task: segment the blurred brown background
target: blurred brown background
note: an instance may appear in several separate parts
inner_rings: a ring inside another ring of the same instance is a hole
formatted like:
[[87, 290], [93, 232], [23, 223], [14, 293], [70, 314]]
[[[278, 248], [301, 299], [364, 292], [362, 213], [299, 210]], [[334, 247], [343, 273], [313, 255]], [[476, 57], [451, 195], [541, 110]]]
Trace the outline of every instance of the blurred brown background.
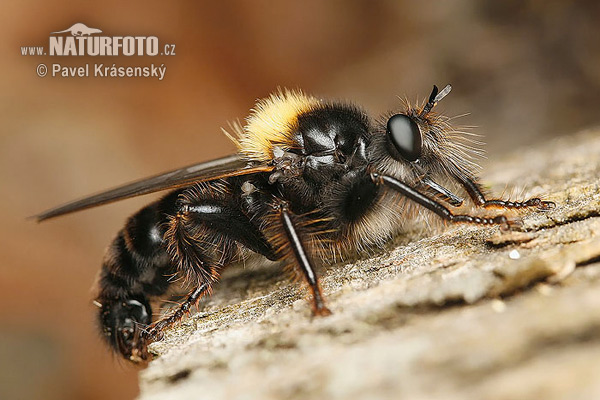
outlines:
[[[593, 1], [568, 2], [559, 0], [483, 2], [471, 1], [423, 2], [397, 1], [213, 2], [186, 4], [108, 2], [98, 5], [58, 2], [24, 1], [0, 5], [1, 34], [0, 105], [0, 179], [3, 228], [0, 232], [2, 276], [0, 282], [0, 399], [128, 399], [137, 393], [136, 370], [112, 357], [97, 337], [90, 290], [105, 248], [128, 215], [153, 198], [134, 199], [38, 225], [25, 217], [63, 202], [140, 177], [233, 152], [232, 146], [218, 128], [245, 116], [256, 100], [280, 86], [298, 88], [325, 98], [351, 99], [375, 114], [397, 107], [398, 96], [423, 99], [435, 84], [453, 83], [454, 91], [440, 106], [449, 115], [472, 113], [458, 122], [479, 127], [475, 130], [485, 135], [488, 154], [492, 156], [597, 124], [600, 120], [600, 3]], [[156, 35], [162, 43], [176, 43], [175, 57], [79, 57], [20, 56], [20, 46], [47, 46], [49, 33], [65, 29], [78, 21], [103, 30], [104, 35]], [[34, 69], [41, 63], [71, 65], [98, 63], [140, 66], [165, 63], [167, 78], [39, 78]]]

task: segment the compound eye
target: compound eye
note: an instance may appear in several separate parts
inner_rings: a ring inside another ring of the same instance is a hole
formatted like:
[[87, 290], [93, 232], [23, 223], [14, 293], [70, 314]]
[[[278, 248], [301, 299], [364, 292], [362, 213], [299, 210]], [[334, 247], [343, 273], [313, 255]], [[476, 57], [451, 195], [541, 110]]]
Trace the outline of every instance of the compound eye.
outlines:
[[[416, 161], [421, 155], [422, 141], [421, 134], [418, 127], [415, 122], [411, 120], [408, 116], [401, 114], [396, 114], [389, 119], [387, 125], [387, 133], [388, 137], [396, 151], [404, 160], [411, 161]], [[394, 155], [393, 150], [391, 155]]]

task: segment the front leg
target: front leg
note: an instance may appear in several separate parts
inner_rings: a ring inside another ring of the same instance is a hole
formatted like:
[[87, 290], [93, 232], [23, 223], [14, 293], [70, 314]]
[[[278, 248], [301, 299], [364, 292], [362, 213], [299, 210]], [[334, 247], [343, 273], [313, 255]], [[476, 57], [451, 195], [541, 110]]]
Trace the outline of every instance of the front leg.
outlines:
[[458, 223], [467, 223], [485, 225], [500, 225], [501, 229], [508, 230], [518, 227], [522, 224], [517, 220], [511, 220], [502, 215], [491, 218], [474, 216], [466, 214], [454, 214], [447, 208], [435, 200], [421, 193], [417, 190], [395, 178], [377, 173], [370, 173], [371, 178], [374, 183], [385, 186], [398, 192], [411, 200], [433, 212], [445, 220]]
[[429, 190], [435, 194], [439, 196], [445, 201], [452, 205], [452, 206], [459, 207], [463, 204], [463, 199], [459, 197], [447, 189], [437, 183], [428, 177], [424, 177], [420, 182]]
[[456, 178], [463, 186], [475, 204], [475, 205], [486, 208], [492, 208], [496, 207], [503, 208], [513, 208], [517, 209], [531, 207], [536, 207], [542, 210], [549, 210], [555, 208], [555, 203], [548, 201], [543, 201], [539, 198], [533, 198], [522, 202], [512, 201], [506, 201], [498, 199], [486, 199], [484, 194], [479, 184], [474, 179], [467, 177], [457, 177]]

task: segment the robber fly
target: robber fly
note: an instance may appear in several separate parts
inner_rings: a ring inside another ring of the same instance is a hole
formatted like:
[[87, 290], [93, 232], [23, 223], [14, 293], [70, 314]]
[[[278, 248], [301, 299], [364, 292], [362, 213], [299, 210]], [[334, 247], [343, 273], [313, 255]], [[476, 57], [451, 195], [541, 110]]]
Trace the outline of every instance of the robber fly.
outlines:
[[[315, 262], [331, 262], [338, 256], [381, 245], [398, 231], [409, 215], [406, 210], [412, 206], [428, 210], [445, 221], [513, 228], [519, 221], [502, 216], [487, 217], [457, 213], [451, 209], [462, 204], [464, 199], [446, 187], [452, 184], [464, 191], [476, 207], [526, 208], [551, 209], [555, 204], [536, 198], [521, 202], [487, 199], [476, 177], [472, 151], [460, 139], [461, 133], [452, 128], [449, 118], [431, 111], [451, 91], [449, 84], [440, 92], [436, 86], [423, 106], [405, 105], [401, 111], [373, 120], [356, 105], [323, 101], [296, 91], [282, 90], [258, 102], [243, 126], [234, 125], [232, 138], [238, 149], [237, 154], [151, 177], [58, 207], [37, 215], [39, 221], [127, 198], [167, 189], [175, 189], [131, 216], [106, 251], [99, 280], [99, 293], [95, 301], [103, 336], [111, 347], [128, 360], [139, 363], [148, 359], [147, 344], [159, 337], [164, 329], [180, 320], [200, 298], [211, 291], [225, 267], [254, 251], [270, 260], [281, 260], [293, 266], [309, 287], [313, 314], [330, 315], [315, 272]], [[166, 294], [174, 274], [184, 275], [193, 288], [185, 300], [171, 314], [153, 322], [150, 301]]]

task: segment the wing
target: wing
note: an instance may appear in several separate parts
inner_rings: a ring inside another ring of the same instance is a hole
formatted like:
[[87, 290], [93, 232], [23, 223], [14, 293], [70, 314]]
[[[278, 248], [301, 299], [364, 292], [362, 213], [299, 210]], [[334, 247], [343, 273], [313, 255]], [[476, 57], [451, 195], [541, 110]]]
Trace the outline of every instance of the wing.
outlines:
[[226, 157], [196, 164], [136, 181], [87, 197], [56, 207], [33, 216], [39, 222], [70, 213], [122, 200], [163, 190], [188, 186], [194, 183], [236, 176], [272, 171], [273, 167], [268, 165], [250, 166], [236, 154]]

